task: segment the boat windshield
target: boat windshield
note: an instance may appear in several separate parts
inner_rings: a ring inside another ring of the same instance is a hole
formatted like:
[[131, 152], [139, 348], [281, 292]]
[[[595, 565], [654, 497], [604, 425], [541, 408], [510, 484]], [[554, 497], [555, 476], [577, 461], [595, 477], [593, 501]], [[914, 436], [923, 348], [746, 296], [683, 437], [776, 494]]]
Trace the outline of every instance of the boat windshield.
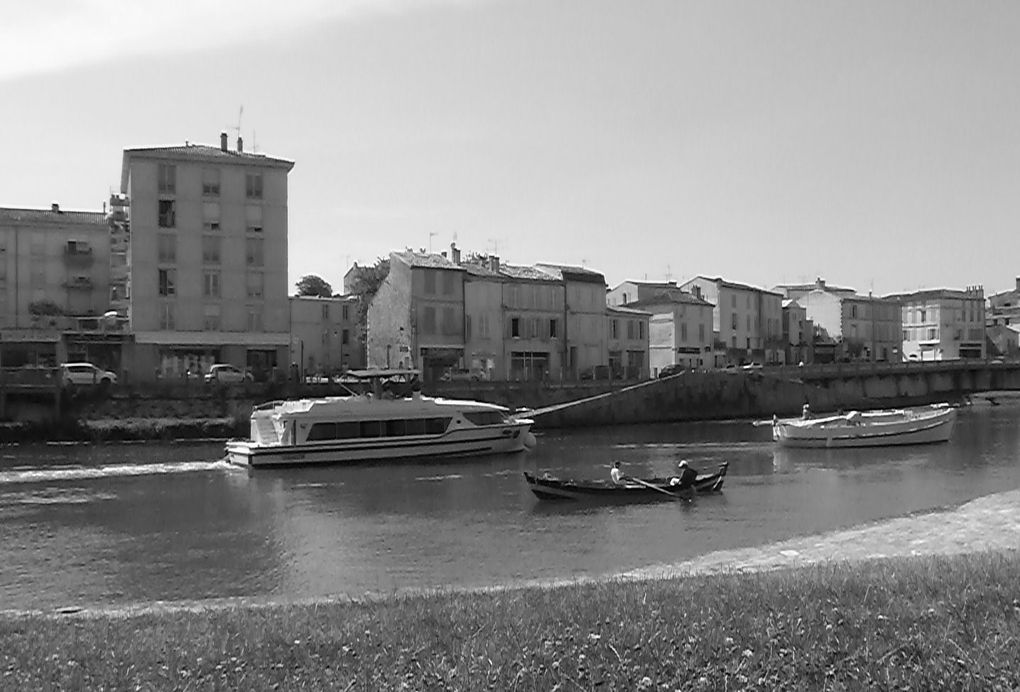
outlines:
[[464, 418], [476, 425], [480, 426], [491, 425], [502, 425], [510, 422], [505, 413], [495, 410], [486, 410], [484, 411], [473, 411], [463, 412]]

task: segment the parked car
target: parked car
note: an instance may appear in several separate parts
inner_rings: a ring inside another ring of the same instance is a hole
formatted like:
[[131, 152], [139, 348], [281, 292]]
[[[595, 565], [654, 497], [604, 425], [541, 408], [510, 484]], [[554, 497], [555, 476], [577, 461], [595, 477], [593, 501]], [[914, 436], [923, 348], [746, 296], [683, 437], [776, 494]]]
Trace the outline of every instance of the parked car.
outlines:
[[658, 378], [664, 378], [679, 374], [685, 370], [684, 366], [680, 364], [668, 364], [659, 371]]
[[79, 386], [88, 385], [109, 385], [117, 383], [117, 375], [110, 371], [102, 369], [89, 362], [78, 362], [74, 363], [65, 363], [61, 365], [62, 384]]
[[253, 381], [253, 377], [250, 372], [244, 371], [233, 365], [227, 364], [213, 364], [203, 377], [206, 383], [234, 383], [249, 382]]
[[459, 368], [453, 368], [446, 371], [439, 379], [444, 382], [465, 381], [476, 382], [483, 379], [481, 371]]

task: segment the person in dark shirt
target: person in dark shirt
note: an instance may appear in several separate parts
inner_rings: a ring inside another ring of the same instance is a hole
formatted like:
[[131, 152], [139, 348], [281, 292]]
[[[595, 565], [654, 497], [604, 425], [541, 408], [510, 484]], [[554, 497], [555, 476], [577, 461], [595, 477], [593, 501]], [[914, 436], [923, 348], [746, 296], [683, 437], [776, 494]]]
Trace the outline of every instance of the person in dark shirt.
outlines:
[[685, 459], [678, 462], [678, 476], [671, 479], [670, 485], [675, 486], [678, 490], [682, 490], [693, 487], [695, 481], [698, 476], [698, 472], [689, 465], [688, 461]]

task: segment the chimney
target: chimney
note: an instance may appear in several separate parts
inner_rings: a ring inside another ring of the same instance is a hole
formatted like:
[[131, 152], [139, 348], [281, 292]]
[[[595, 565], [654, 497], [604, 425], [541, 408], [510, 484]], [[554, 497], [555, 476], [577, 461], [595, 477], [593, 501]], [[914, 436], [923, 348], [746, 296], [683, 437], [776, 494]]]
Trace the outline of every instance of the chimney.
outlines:
[[494, 272], [499, 272], [500, 268], [500, 258], [495, 255], [490, 255], [488, 258], [489, 269]]
[[220, 132], [220, 149], [224, 152], [228, 151], [228, 136], [226, 132]]
[[816, 279], [816, 288], [819, 290], [824, 290], [826, 289], [826, 285], [824, 280], [819, 277], [817, 278]]
[[59, 203], [54, 202], [52, 203], [51, 204], [51, 212], [56, 213], [61, 213], [61, 211], [59, 207]]
[[451, 252], [450, 256], [453, 263], [460, 265], [461, 263], [461, 251], [456, 247], [455, 243], [451, 243]]
[[238, 136], [237, 141], [237, 152], [239, 153], [243, 153], [243, 140], [241, 136]]
[[1020, 291], [1020, 276], [1019, 276], [1015, 278], [1016, 284], [1016, 290], [1019, 291]]

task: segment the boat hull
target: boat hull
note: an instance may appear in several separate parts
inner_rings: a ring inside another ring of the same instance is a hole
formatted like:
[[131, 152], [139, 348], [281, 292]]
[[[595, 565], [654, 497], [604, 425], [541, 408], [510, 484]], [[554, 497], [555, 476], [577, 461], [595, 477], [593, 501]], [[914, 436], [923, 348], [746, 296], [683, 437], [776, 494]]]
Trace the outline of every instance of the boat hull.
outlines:
[[777, 444], [787, 447], [814, 448], [846, 448], [930, 444], [945, 442], [951, 438], [956, 418], [956, 410], [947, 406], [938, 406], [925, 409], [897, 411], [882, 411], [863, 414], [854, 423], [844, 415], [812, 420], [777, 421], [773, 426], [773, 439]]
[[699, 475], [692, 486], [681, 490], [671, 484], [671, 478], [655, 478], [641, 479], [642, 483], [630, 482], [618, 485], [608, 480], [577, 480], [538, 476], [525, 472], [525, 479], [534, 495], [541, 500], [568, 500], [613, 503], [652, 502], [692, 498], [698, 494], [719, 493], [722, 489], [729, 463], [723, 463], [715, 473]]
[[408, 460], [437, 459], [474, 455], [507, 454], [523, 451], [534, 446], [535, 438], [530, 431], [531, 421], [519, 421], [515, 423], [495, 426], [455, 429], [438, 436], [426, 436], [391, 438], [339, 440], [293, 445], [259, 445], [246, 440], [229, 441], [226, 445], [226, 459], [231, 463], [253, 467], [319, 464], [343, 464]]

